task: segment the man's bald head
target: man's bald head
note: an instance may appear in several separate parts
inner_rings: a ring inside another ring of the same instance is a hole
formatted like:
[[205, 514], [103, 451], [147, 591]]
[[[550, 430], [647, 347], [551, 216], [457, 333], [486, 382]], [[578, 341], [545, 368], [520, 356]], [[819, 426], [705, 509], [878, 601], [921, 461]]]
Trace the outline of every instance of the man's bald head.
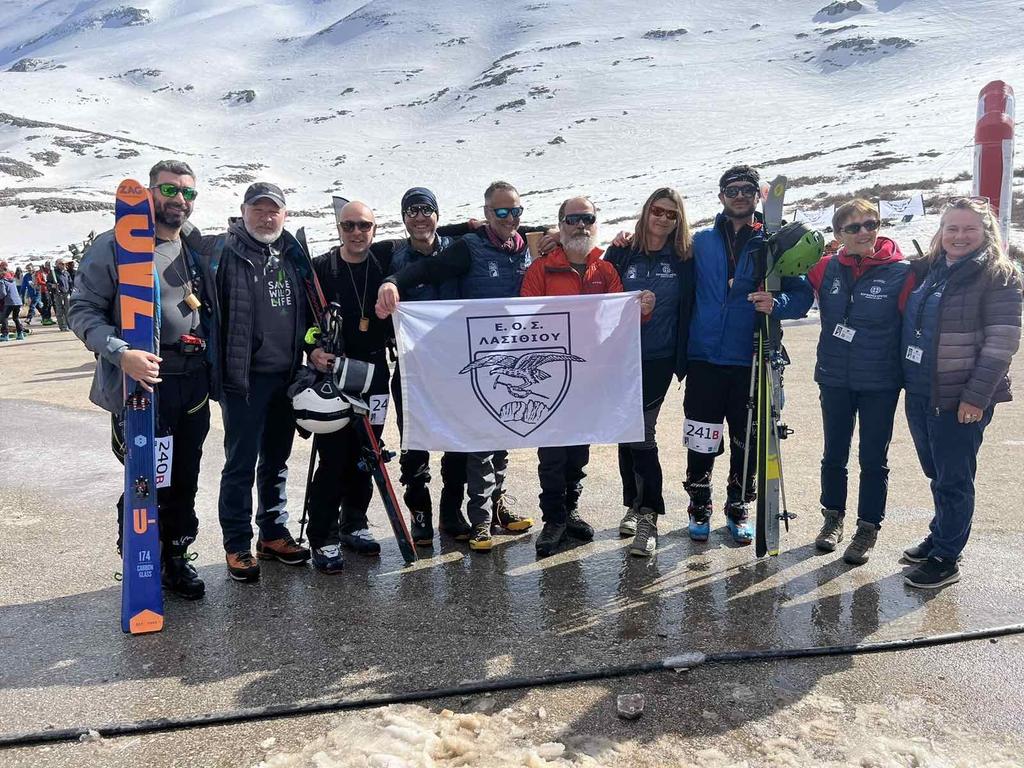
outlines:
[[342, 255], [350, 261], [362, 261], [366, 256], [375, 234], [375, 217], [370, 207], [361, 201], [350, 201], [342, 207], [338, 214], [337, 221], [340, 237], [342, 241]]

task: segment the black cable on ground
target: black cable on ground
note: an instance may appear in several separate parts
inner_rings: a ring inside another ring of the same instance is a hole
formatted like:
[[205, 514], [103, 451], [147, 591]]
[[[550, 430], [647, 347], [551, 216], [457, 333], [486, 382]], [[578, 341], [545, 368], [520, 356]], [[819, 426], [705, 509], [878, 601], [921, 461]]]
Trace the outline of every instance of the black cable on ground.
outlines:
[[873, 654], [917, 649], [1024, 634], [1024, 623], [931, 636], [866, 643], [786, 649], [745, 650], [714, 653], [689, 652], [646, 663], [577, 670], [555, 675], [500, 678], [471, 682], [449, 687], [383, 694], [353, 699], [326, 700], [223, 711], [178, 718], [161, 718], [96, 726], [84, 726], [19, 733], [0, 734], [0, 749], [33, 746], [47, 743], [73, 741], [94, 732], [103, 737], [120, 737], [325, 713], [367, 709], [396, 704], [421, 702], [469, 695], [643, 675], [671, 670], [680, 671], [708, 664], [726, 664]]

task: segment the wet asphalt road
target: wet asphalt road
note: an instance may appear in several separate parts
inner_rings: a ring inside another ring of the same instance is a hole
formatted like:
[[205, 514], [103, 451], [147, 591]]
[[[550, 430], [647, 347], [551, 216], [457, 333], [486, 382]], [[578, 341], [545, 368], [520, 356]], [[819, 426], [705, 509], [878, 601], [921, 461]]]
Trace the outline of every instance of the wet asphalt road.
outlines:
[[[371, 508], [372, 528], [384, 544], [381, 558], [347, 557], [345, 574], [329, 578], [307, 568], [265, 563], [260, 583], [246, 586], [226, 578], [215, 512], [222, 435], [216, 410], [203, 466], [197, 567], [207, 584], [207, 597], [196, 604], [169, 597], [163, 633], [135, 638], [120, 634], [114, 507], [122, 471], [109, 451], [108, 420], [86, 401], [92, 358], [70, 335], [42, 328], [23, 344], [0, 349], [0, 606], [0, 732], [25, 731], [452, 685], [458, 681], [654, 660], [680, 652], [838, 644], [940, 633], [1024, 621], [1020, 548], [1024, 408], [1018, 404], [998, 407], [980, 458], [977, 514], [960, 584], [933, 594], [905, 588], [898, 553], [924, 535], [931, 505], [900, 410], [891, 453], [890, 511], [871, 563], [855, 569], [814, 550], [821, 436], [816, 391], [811, 379], [815, 326], [805, 325], [786, 332], [793, 363], [787, 374], [787, 420], [797, 433], [783, 445], [790, 510], [800, 513], [778, 559], [755, 562], [752, 550], [730, 543], [720, 515], [706, 545], [686, 537], [680, 390], [673, 388], [659, 425], [669, 509], [656, 558], [632, 559], [615, 530], [622, 511], [614, 448], [594, 448], [582, 508], [599, 532], [594, 542], [537, 562], [531, 535], [501, 538], [491, 554], [470, 554], [464, 546], [442, 541], [417, 565], [404, 568], [378, 503]], [[683, 765], [713, 750], [751, 765], [777, 764], [762, 743], [821, 720], [883, 736], [930, 739], [970, 758], [1024, 754], [1024, 642], [1014, 639], [890, 655], [696, 669], [691, 672], [438, 702], [430, 708], [544, 707], [537, 740], [552, 732], [598, 734], [620, 745], [617, 759], [628, 765]], [[80, 745], [0, 751], [0, 766], [249, 766], [264, 758], [260, 742], [273, 735], [277, 748], [297, 748], [325, 730], [332, 718], [320, 716], [111, 741], [102, 748]], [[514, 453], [507, 483], [521, 510], [535, 510], [537, 487], [534, 453]], [[615, 694], [645, 692], [648, 711], [630, 724], [615, 717]], [[288, 493], [299, 510], [309, 446], [297, 439]], [[864, 708], [879, 705], [894, 714], [883, 727], [862, 723]]]

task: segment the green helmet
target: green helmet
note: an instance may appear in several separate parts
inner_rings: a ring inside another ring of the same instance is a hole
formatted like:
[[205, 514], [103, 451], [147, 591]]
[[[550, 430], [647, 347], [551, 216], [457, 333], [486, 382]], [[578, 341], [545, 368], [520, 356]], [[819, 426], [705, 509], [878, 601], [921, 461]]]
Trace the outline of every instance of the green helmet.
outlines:
[[821, 259], [825, 246], [824, 239], [820, 232], [812, 229], [802, 222], [794, 222], [783, 227], [769, 240], [774, 262], [773, 272], [785, 277], [792, 277], [805, 275], [811, 267]]

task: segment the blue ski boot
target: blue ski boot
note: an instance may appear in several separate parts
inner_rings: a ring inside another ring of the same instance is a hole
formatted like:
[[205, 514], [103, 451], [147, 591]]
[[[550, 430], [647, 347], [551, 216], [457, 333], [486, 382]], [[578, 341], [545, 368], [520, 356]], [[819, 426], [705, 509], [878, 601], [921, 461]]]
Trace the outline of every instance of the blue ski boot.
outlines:
[[728, 502], [725, 511], [728, 530], [734, 542], [743, 545], [749, 545], [755, 536], [749, 522], [748, 505], [742, 502]]
[[688, 509], [688, 514], [689, 520], [687, 529], [689, 537], [694, 541], [704, 542], [708, 540], [710, 532], [710, 521], [712, 509], [710, 505], [699, 507], [691, 504]]

